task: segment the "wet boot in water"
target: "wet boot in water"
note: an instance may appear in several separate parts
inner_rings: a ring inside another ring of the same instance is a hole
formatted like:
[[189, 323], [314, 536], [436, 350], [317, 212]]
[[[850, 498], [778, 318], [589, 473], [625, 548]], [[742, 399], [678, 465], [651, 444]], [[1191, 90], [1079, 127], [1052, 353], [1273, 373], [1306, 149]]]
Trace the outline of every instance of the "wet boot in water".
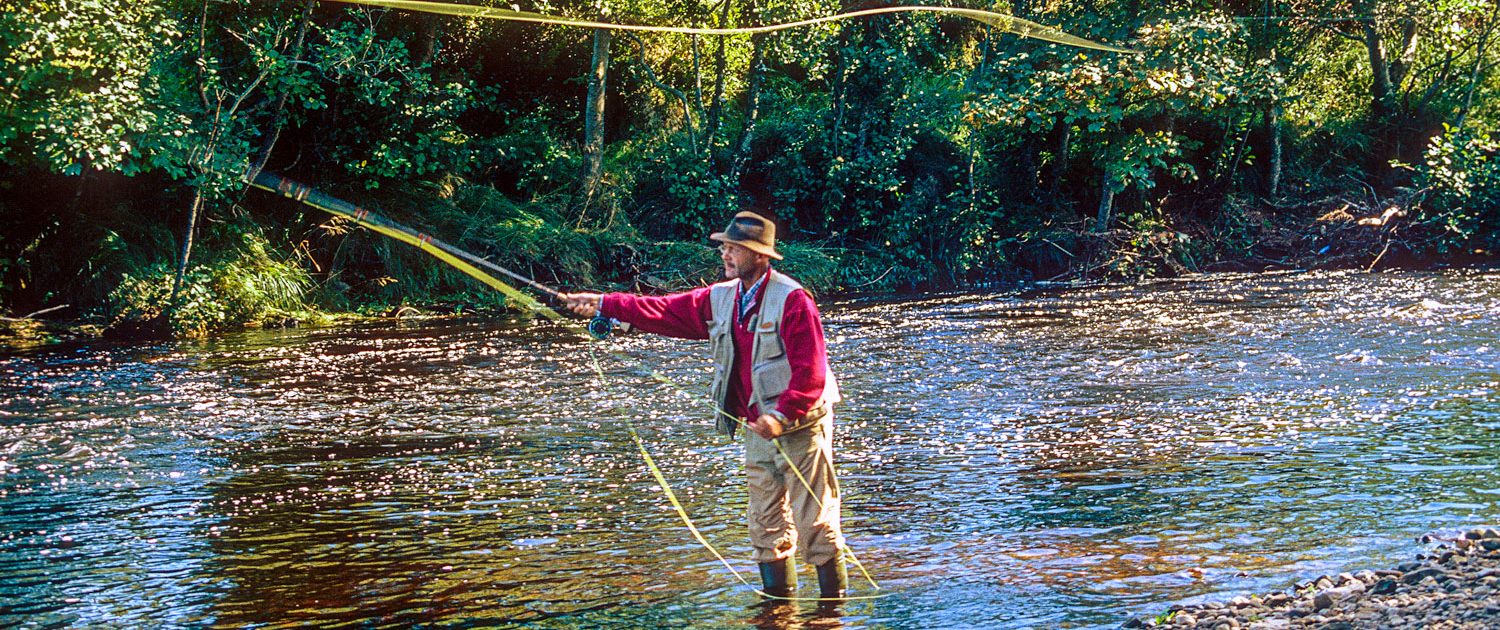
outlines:
[[792, 597], [796, 590], [796, 576], [792, 559], [789, 557], [781, 560], [759, 564], [760, 575], [763, 583], [763, 592], [774, 597]]
[[837, 603], [833, 600], [844, 599], [847, 585], [847, 570], [843, 557], [839, 556], [815, 567], [819, 583], [820, 597], [824, 604]]

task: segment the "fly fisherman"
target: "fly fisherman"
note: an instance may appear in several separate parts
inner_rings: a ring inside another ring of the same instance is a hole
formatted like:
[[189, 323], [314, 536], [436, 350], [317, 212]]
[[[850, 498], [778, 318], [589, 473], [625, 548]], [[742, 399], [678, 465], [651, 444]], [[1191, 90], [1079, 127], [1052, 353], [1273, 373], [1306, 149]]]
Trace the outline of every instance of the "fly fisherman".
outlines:
[[562, 295], [569, 309], [584, 317], [603, 315], [653, 333], [682, 338], [708, 340], [715, 369], [711, 390], [713, 402], [739, 422], [721, 413], [717, 419], [717, 431], [732, 438], [742, 420], [748, 428], [744, 440], [749, 499], [748, 518], [751, 541], [766, 595], [791, 598], [796, 592], [796, 573], [791, 560], [800, 541], [804, 561], [816, 567], [821, 599], [843, 598], [847, 581], [840, 528], [840, 496], [832, 460], [832, 405], [840, 399], [835, 379], [829, 371], [820, 316], [812, 297], [795, 280], [771, 268], [771, 259], [783, 259], [775, 250], [775, 223], [751, 211], [737, 213], [724, 231], [709, 236], [719, 243], [726, 282], [666, 296], [579, 293]]

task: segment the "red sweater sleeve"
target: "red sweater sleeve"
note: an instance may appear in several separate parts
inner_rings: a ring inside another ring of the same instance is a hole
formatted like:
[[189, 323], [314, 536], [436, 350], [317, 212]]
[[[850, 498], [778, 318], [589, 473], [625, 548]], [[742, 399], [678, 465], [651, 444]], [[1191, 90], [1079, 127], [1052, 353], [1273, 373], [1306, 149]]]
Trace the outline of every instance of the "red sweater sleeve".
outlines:
[[826, 380], [827, 362], [825, 340], [818, 310], [810, 295], [804, 290], [796, 290], [789, 295], [784, 307], [780, 334], [791, 370], [791, 377], [788, 389], [777, 399], [777, 410], [789, 419], [796, 420], [804, 416], [822, 395]]
[[687, 339], [708, 339], [708, 322], [711, 318], [710, 287], [703, 287], [692, 291], [664, 296], [644, 296], [622, 293], [605, 294], [600, 309], [602, 315], [625, 322], [646, 332]]

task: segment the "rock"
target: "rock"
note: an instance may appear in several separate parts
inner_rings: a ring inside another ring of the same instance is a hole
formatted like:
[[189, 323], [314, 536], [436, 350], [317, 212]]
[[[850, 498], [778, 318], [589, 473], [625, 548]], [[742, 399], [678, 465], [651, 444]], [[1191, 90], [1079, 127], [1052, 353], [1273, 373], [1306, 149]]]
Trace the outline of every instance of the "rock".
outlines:
[[1402, 581], [1407, 584], [1417, 584], [1426, 578], [1431, 577], [1435, 579], [1439, 576], [1445, 575], [1441, 569], [1433, 568], [1427, 568], [1408, 572], [1401, 577]]
[[1486, 539], [1500, 539], [1500, 529], [1492, 528], [1484, 528], [1481, 533], [1481, 538]]
[[1296, 590], [1257, 595], [1241, 595], [1225, 601], [1197, 606], [1171, 607], [1176, 616], [1162, 625], [1147, 617], [1125, 627], [1212, 628], [1266, 630], [1297, 628], [1413, 629], [1460, 630], [1500, 627], [1500, 536], [1486, 536], [1487, 528], [1464, 533], [1460, 539], [1447, 541], [1416, 557], [1417, 561], [1400, 563], [1399, 570], [1364, 570], [1317, 577], [1297, 584]]

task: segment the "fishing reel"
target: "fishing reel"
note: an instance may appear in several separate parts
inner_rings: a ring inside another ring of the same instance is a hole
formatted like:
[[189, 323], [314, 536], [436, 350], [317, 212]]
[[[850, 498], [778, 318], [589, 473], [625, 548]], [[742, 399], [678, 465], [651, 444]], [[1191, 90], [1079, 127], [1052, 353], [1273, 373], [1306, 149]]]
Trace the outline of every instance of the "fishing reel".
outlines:
[[616, 320], [599, 315], [596, 315], [588, 321], [586, 329], [589, 335], [595, 340], [603, 340], [609, 337], [615, 326]]

